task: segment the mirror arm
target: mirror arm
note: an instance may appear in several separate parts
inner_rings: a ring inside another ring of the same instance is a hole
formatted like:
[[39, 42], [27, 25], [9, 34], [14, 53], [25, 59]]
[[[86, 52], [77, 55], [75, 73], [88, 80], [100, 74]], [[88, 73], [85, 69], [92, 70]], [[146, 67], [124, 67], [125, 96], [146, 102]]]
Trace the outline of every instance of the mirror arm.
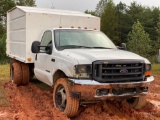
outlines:
[[36, 46], [40, 48], [41, 47], [45, 47], [49, 48], [51, 46]]

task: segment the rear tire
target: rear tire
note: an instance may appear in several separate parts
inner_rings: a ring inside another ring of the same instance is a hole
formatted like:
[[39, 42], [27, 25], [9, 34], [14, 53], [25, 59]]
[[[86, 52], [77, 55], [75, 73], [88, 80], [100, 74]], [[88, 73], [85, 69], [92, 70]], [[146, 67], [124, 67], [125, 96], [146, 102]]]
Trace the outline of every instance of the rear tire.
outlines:
[[143, 107], [146, 103], [146, 96], [142, 96], [138, 97], [133, 97], [129, 99], [124, 100], [129, 104], [131, 108], [135, 109], [139, 109]]
[[21, 65], [22, 69], [22, 76], [23, 74], [22, 81], [22, 85], [28, 85], [29, 84], [30, 76], [29, 66], [26, 64], [22, 63]]
[[16, 86], [20, 86], [22, 84], [21, 79], [22, 81], [22, 73], [21, 64], [17, 62], [14, 62], [11, 66], [11, 78], [14, 83], [18, 85]]
[[64, 78], [61, 78], [57, 80], [54, 86], [53, 97], [54, 102], [54, 106], [61, 110], [63, 112], [69, 117], [73, 117], [77, 114], [79, 106], [79, 99], [75, 98], [72, 97], [70, 93], [70, 87], [68, 83], [68, 79]]

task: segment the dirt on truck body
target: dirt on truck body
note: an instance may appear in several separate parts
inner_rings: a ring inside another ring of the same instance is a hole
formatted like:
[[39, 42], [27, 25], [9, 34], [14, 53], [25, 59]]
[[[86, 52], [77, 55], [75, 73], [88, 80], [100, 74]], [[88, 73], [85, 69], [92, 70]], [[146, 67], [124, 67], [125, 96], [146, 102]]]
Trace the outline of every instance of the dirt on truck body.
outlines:
[[[39, 119], [46, 120], [69, 120], [65, 114], [58, 109], [54, 107], [52, 99], [53, 89], [51, 88], [47, 90], [42, 90], [34, 84], [32, 83], [26, 86], [21, 86], [19, 87], [11, 82], [9, 82], [4, 85], [4, 88], [7, 93], [8, 98], [10, 103], [9, 106], [3, 107], [0, 108], [0, 120], [41, 120]], [[136, 110], [131, 108], [127, 103], [118, 101], [106, 101], [102, 103], [94, 103], [86, 105], [80, 106], [79, 112], [77, 114], [74, 118], [71, 118], [71, 120], [86, 120], [90, 119], [95, 120], [105, 120], [103, 119], [112, 120], [159, 120], [160, 118], [160, 80], [159, 82], [160, 76], [157, 75], [153, 77], [155, 77], [155, 81], [151, 84], [149, 86], [149, 93], [146, 98], [147, 98], [147, 102], [145, 106], [143, 108], [139, 109]]]
[[109, 83], [111, 84], [95, 85], [76, 85], [72, 84], [71, 91], [75, 91], [82, 94], [80, 94], [82, 101], [83, 99], [86, 100], [106, 100], [106, 98], [109, 99], [116, 99], [114, 98], [119, 99], [116, 97], [126, 98], [128, 93], [128, 97], [130, 97], [134, 95], [146, 95], [148, 90], [148, 85], [149, 87], [150, 82], [143, 82], [145, 83], [139, 82], [141, 83], [133, 83], [113, 84]]

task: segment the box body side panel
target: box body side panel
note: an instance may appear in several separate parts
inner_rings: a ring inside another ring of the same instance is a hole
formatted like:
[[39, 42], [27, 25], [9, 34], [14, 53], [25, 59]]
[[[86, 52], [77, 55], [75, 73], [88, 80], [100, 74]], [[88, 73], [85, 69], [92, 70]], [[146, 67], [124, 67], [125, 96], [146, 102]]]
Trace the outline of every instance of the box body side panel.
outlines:
[[25, 55], [26, 51], [26, 46], [25, 48], [26, 44], [26, 16], [25, 12], [22, 11], [18, 9], [15, 9], [11, 11], [12, 12], [7, 13], [8, 18], [7, 21], [7, 55], [12, 58], [16, 59], [22, 62], [24, 62], [26, 57]]

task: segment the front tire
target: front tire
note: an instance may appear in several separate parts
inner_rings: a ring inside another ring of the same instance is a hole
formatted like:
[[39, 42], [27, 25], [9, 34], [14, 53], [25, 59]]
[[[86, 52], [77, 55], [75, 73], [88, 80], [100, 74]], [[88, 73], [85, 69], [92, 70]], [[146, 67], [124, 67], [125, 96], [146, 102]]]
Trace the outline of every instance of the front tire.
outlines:
[[143, 107], [146, 103], [146, 96], [142, 96], [138, 97], [133, 97], [129, 99], [125, 99], [125, 101], [129, 104], [131, 108], [135, 109], [139, 109]]
[[61, 110], [63, 112], [69, 117], [73, 117], [77, 114], [79, 106], [79, 99], [75, 98], [72, 97], [70, 93], [70, 86], [69, 88], [68, 80], [65, 78], [61, 78], [57, 80], [55, 84], [53, 94], [54, 106]]

